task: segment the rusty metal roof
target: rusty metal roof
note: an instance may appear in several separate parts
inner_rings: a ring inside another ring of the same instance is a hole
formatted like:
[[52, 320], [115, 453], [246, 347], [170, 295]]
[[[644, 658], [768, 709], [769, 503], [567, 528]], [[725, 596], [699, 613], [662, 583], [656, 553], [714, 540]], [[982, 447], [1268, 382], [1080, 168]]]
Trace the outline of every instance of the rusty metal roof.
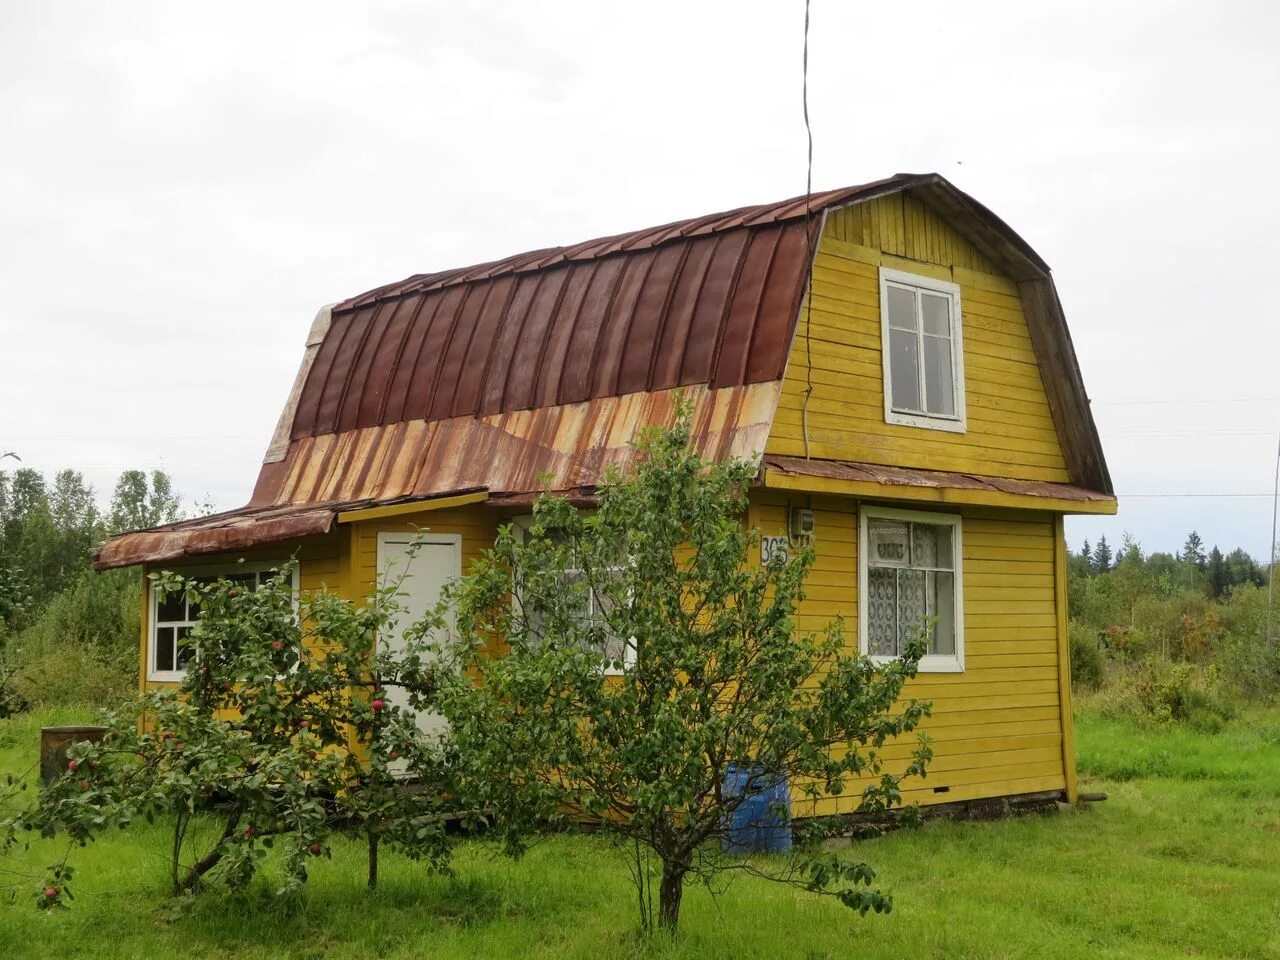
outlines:
[[[672, 422], [675, 391], [685, 389], [695, 408], [695, 443], [703, 457], [759, 456], [768, 437], [824, 211], [909, 189], [959, 227], [1016, 280], [1053, 285], [1043, 261], [1001, 220], [936, 174], [901, 174], [885, 180], [676, 222], [568, 246], [535, 251], [480, 265], [409, 277], [321, 309], [311, 329], [303, 361], [262, 467], [249, 507], [184, 526], [127, 535], [102, 547], [96, 566], [116, 566], [250, 546], [322, 531], [338, 510], [480, 488], [507, 500], [549, 487], [554, 490], [591, 489], [609, 464], [626, 465], [637, 430]], [[1079, 450], [1080, 474], [1109, 493], [1110, 484], [1060, 309], [1049, 317], [1051, 362], [1064, 366], [1062, 398], [1053, 412], [1065, 445]]]
[[[699, 383], [728, 387], [779, 379], [783, 374], [808, 271], [805, 197], [800, 197], [566, 246], [531, 252], [477, 266], [414, 276], [335, 304], [329, 328], [303, 384], [289, 434], [293, 440], [406, 421], [433, 421], [547, 407]], [[807, 205], [811, 214], [861, 197], [903, 188], [922, 178], [904, 175], [875, 183], [815, 194]], [[815, 244], [821, 217], [808, 220]]]
[[94, 552], [93, 563], [94, 569], [104, 569], [247, 549], [274, 542], [326, 533], [330, 530], [335, 514], [332, 509], [309, 505], [265, 508], [244, 508], [146, 530], [126, 533], [109, 540]]
[[757, 456], [763, 451], [778, 400], [781, 382], [777, 381], [716, 389], [702, 386], [601, 398], [582, 403], [436, 421], [417, 419], [294, 441], [285, 460], [264, 466], [252, 502], [262, 505], [423, 497], [480, 486], [497, 495], [594, 486], [609, 465], [625, 469], [634, 453], [631, 443], [640, 429], [673, 424], [680, 392], [692, 406], [693, 440], [701, 456], [710, 460]]

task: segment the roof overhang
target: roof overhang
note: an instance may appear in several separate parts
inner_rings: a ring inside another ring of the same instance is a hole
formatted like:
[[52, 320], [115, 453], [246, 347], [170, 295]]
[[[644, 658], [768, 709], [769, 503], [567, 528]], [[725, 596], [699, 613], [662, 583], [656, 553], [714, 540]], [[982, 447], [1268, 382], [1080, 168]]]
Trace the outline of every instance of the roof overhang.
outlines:
[[815, 460], [775, 456], [765, 456], [759, 481], [764, 488], [814, 493], [825, 493], [875, 500], [907, 500], [922, 503], [1000, 507], [1041, 510], [1069, 514], [1116, 514], [1118, 504], [1114, 496], [1066, 484], [1018, 480], [843, 461]]
[[486, 490], [471, 489], [419, 498], [400, 498], [392, 502], [360, 501], [285, 506], [249, 507], [147, 530], [123, 534], [100, 545], [93, 553], [93, 569], [101, 570], [144, 564], [169, 563], [189, 558], [256, 549], [330, 533], [336, 524], [406, 515], [484, 502], [490, 496]]

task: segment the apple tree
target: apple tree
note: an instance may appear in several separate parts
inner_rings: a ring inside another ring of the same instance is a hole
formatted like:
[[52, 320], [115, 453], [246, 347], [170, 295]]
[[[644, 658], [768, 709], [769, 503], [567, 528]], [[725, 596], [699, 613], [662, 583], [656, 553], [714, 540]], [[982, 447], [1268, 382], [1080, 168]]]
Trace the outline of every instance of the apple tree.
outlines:
[[[828, 893], [863, 913], [890, 909], [890, 899], [874, 888], [874, 871], [866, 864], [804, 853], [767, 865], [723, 856], [720, 844], [739, 804], [754, 791], [786, 779], [801, 804], [854, 789], [860, 811], [883, 813], [900, 805], [902, 777], [923, 774], [930, 752], [923, 736], [906, 768], [891, 772], [880, 751], [887, 741], [913, 732], [929, 705], [899, 698], [923, 651], [923, 641], [912, 643], [906, 657], [879, 665], [860, 655], [838, 619], [816, 634], [798, 630], [796, 619], [815, 552], [806, 544], [762, 564], [748, 562], [758, 549], [758, 533], [746, 527], [747, 490], [757, 468], [748, 462], [704, 463], [692, 446], [687, 406], [673, 429], [644, 436], [630, 472], [606, 476], [594, 512], [581, 512], [564, 499], [543, 495], [526, 527], [508, 526], [455, 592], [459, 638], [473, 652], [466, 672], [454, 675], [439, 697], [474, 790], [514, 848], [542, 825], [589, 821], [620, 842], [631, 864], [643, 929], [677, 929], [685, 879], [709, 880], [727, 869], [755, 871], [817, 893]], [[744, 790], [726, 790], [726, 777], [747, 770]], [[495, 658], [487, 654], [493, 637], [502, 638], [510, 652]]]
[[[384, 584], [367, 602], [353, 603], [323, 591], [294, 596], [291, 561], [255, 589], [242, 578], [185, 579], [174, 574], [153, 575], [155, 587], [168, 594], [182, 593], [200, 612], [189, 638], [193, 654], [177, 689], [150, 692], [108, 719], [109, 731], [100, 744], [82, 743], [68, 749], [68, 772], [44, 790], [34, 808], [13, 822], [17, 829], [87, 843], [111, 827], [124, 827], [140, 818], [172, 820], [168, 859], [173, 891], [190, 891], [216, 868], [233, 887], [246, 884], [272, 847], [283, 852], [286, 891], [301, 888], [312, 859], [326, 856], [335, 830], [363, 834], [369, 841], [369, 885], [376, 885], [378, 847], [382, 841], [437, 868], [447, 865], [446, 817], [451, 764], [448, 743], [419, 733], [414, 708], [429, 707], [435, 685], [433, 670], [419, 653], [393, 657], [378, 649], [378, 636], [395, 619], [397, 583]], [[394, 686], [408, 691], [408, 706], [393, 706], [386, 692]], [[422, 638], [439, 624], [430, 616], [414, 628]], [[403, 789], [409, 777], [426, 787], [416, 792]]]

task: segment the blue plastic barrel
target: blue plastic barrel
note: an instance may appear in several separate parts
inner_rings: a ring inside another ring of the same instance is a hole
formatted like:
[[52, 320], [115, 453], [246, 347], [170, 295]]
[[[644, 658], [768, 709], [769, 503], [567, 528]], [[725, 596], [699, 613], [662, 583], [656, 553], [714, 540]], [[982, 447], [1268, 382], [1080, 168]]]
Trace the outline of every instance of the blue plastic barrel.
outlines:
[[786, 777], [765, 778], [759, 765], [732, 763], [727, 768], [723, 790], [726, 797], [744, 797], [733, 812], [722, 840], [723, 851], [730, 854], [745, 854], [755, 852], [785, 853], [791, 849], [792, 835], [790, 820], [790, 792]]

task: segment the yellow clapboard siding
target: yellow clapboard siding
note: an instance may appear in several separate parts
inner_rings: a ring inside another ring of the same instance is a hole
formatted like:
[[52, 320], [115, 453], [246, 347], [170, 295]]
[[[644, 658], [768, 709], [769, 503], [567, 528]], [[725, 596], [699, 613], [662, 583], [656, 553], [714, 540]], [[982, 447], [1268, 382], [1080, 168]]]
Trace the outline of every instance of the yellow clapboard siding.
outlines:
[[[971, 448], [964, 435], [933, 431], [931, 436], [923, 440], [914, 436], [910, 427], [895, 425], [893, 431], [880, 431], [877, 421], [854, 415], [843, 415], [837, 412], [816, 409], [811, 405], [808, 418], [811, 437], [827, 434], [862, 438], [867, 445], [876, 444], [881, 454], [907, 455], [925, 448], [939, 456], [967, 456]], [[1024, 438], [1005, 430], [1004, 445], [1007, 456], [1012, 460], [1050, 466], [1056, 463], [1058, 450], [1056, 442]], [[775, 426], [793, 421], [798, 425], [802, 420], [802, 411], [792, 408], [780, 408], [775, 418]], [[896, 455], [891, 463], [898, 463]]]
[[[923, 781], [923, 786], [902, 791], [904, 802], [925, 804], [953, 802], [990, 797], [1010, 796], [1063, 790], [1065, 785], [1063, 774], [1060, 769], [1055, 772], [1047, 772], [1037, 776], [1011, 776], [1007, 779], [988, 780], [958, 784], [953, 778], [943, 778], [945, 783], [934, 780]], [[948, 792], [939, 794], [935, 792], [937, 786], [948, 786]]]
[[[1053, 516], [1045, 512], [973, 507], [961, 509], [962, 577], [965, 617], [965, 668], [963, 673], [922, 673], [907, 685], [903, 699], [929, 700], [933, 713], [920, 727], [933, 740], [934, 772], [927, 780], [903, 782], [909, 795], [926, 804], [1030, 791], [1023, 784], [1035, 782], [1037, 790], [1063, 788], [1063, 723], [1060, 690]], [[768, 532], [785, 532], [789, 506], [810, 505], [815, 509], [815, 563], [796, 619], [799, 630], [819, 632], [837, 615], [843, 616], [846, 641], [854, 649], [858, 643], [857, 566], [857, 504], [830, 497], [806, 499], [805, 495], [765, 490], [753, 492], [750, 519]], [[881, 755], [899, 765], [915, 748], [914, 734], [887, 743]], [[864, 783], [851, 783], [838, 803], [851, 810]], [[946, 793], [934, 794], [934, 784], [950, 787]]]
[[[814, 265], [810, 310], [804, 311], [784, 379], [783, 400], [766, 446], [766, 453], [810, 456], [1066, 483], [1069, 478], [1016, 285], [1006, 277], [966, 239], [914, 197], [897, 194], [829, 213]], [[878, 274], [880, 265], [954, 281], [960, 286], [967, 429], [962, 434], [885, 424]], [[801, 410], [809, 394], [807, 451]]]
[[971, 649], [966, 652], [966, 668], [976, 671], [984, 671], [1001, 667], [1028, 667], [1049, 668], [1056, 673], [1058, 663], [1056, 651], [1050, 650], [1040, 652], [990, 653], [978, 653]]
[[[1060, 748], [1061, 734], [1056, 725], [1050, 721], [1041, 723], [1038, 729], [1010, 728], [1005, 725], [993, 725], [978, 733], [967, 727], [941, 728], [929, 735], [930, 743], [935, 753], [955, 756], [1005, 752], [1011, 750], [1047, 747]], [[881, 756], [898, 758], [911, 755], [919, 746], [915, 738], [900, 738], [886, 744], [881, 751]]]
[[992, 707], [975, 707], [935, 713], [922, 724], [921, 729], [932, 736], [944, 728], [971, 730], [980, 735], [992, 728], [1010, 724], [1020, 729], [1022, 724], [1042, 723], [1046, 721], [1060, 724], [1059, 705], [1055, 702], [1026, 705], [1009, 705]]

